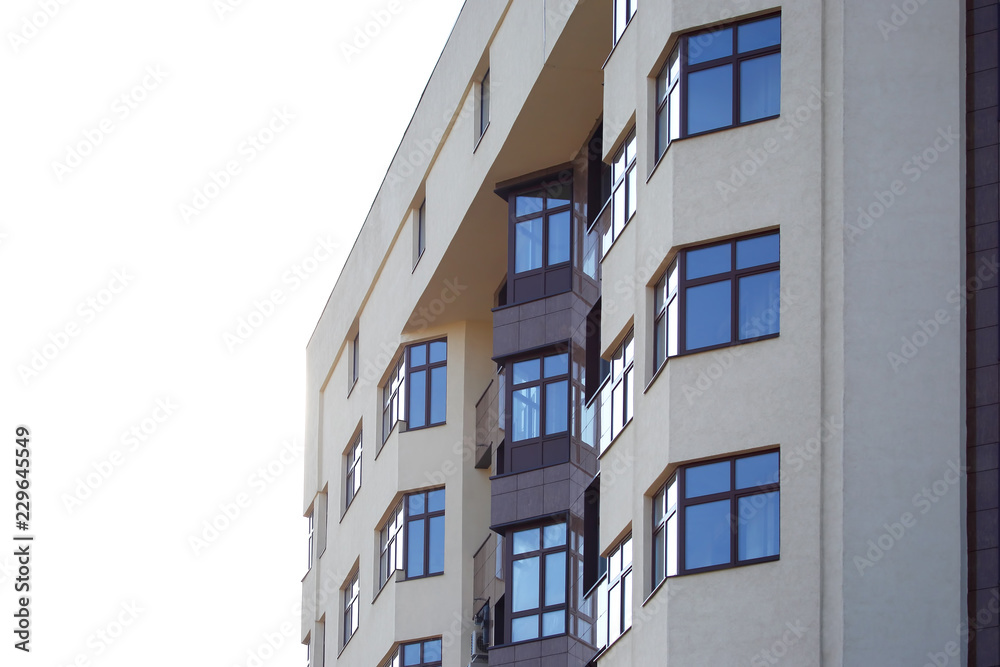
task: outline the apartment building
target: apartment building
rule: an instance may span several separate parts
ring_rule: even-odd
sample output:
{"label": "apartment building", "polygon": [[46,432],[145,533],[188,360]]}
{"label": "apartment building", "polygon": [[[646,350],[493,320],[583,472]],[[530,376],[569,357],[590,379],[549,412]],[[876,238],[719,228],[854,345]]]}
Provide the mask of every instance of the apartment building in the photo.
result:
{"label": "apartment building", "polygon": [[304,514],[310,520],[309,569],[303,580],[302,638],[312,666],[619,665],[998,665],[998,551],[997,136],[997,6],[993,3],[723,0],[476,0],[464,6],[308,346]]}

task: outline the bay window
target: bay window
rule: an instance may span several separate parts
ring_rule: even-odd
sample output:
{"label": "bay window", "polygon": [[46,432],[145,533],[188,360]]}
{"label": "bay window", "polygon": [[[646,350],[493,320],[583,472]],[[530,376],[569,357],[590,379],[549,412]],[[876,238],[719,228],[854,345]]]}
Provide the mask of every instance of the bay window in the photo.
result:
{"label": "bay window", "polygon": [[517,642],[564,634],[566,630],[568,576],[567,571],[567,527],[565,522],[512,531],[507,542],[510,549],[508,557],[511,569],[508,594],[510,598],[510,642]]}

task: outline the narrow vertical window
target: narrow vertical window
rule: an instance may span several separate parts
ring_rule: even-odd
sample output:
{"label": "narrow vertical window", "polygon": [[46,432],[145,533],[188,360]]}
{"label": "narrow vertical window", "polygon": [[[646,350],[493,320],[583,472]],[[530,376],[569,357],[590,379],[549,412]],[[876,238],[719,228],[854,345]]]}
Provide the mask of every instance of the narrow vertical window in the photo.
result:
{"label": "narrow vertical window", "polygon": [[423,254],[423,252],[426,246],[426,201],[423,201],[418,210],[418,257]]}
{"label": "narrow vertical window", "polygon": [[359,333],[356,333],[352,341],[351,350],[351,387],[353,388],[359,378],[360,361],[359,338]]}
{"label": "narrow vertical window", "polygon": [[380,531],[380,565],[379,588],[384,586],[395,571],[403,569],[404,557],[404,543],[403,530],[405,522],[403,502],[401,501],[392,512]]}
{"label": "narrow vertical window", "polygon": [[482,136],[489,124],[490,120],[490,93],[490,72],[488,69],[480,83],[479,108],[480,108],[479,121],[479,136]]}
{"label": "narrow vertical window", "polygon": [[345,511],[349,508],[361,487],[362,477],[362,433],[359,433],[356,439],[347,450],[346,456],[345,503]]}
{"label": "narrow vertical window", "polygon": [[444,339],[410,346],[406,350],[408,394],[409,400],[407,406],[407,428],[411,430],[446,423],[447,385],[447,344]]}
{"label": "narrow vertical window", "polygon": [[628,24],[636,12],[638,0],[614,0],[614,43],[618,42]]}
{"label": "narrow vertical window", "polygon": [[602,252],[606,254],[614,241],[621,233],[636,211],[637,188],[636,179],[636,137],[634,127],[627,137],[623,145],[616,154],[612,166],[612,179],[613,183],[611,224],[605,230],[602,245]]}
{"label": "narrow vertical window", "polygon": [[360,607],[359,603],[360,587],[359,571],[355,571],[353,575],[348,581],[343,590],[344,607],[343,626],[343,644],[346,645],[357,631],[359,626],[359,617]]}
{"label": "narrow vertical window", "polygon": [[313,566],[315,528],[314,518],[315,512],[315,504],[308,516],[308,550],[307,557],[308,565],[307,570],[311,570]]}
{"label": "narrow vertical window", "polygon": [[656,155],[658,160],[662,155],[671,141],[680,137],[680,88],[678,84],[680,77],[680,68],[679,47],[675,47],[657,77],[656,84]]}
{"label": "narrow vertical window", "polygon": [[406,497],[406,575],[408,579],[441,574],[444,570],[445,492],[444,488],[436,490],[411,494]]}
{"label": "narrow vertical window", "polygon": [[385,442],[397,422],[404,419],[405,391],[405,371],[406,365],[405,361],[405,353],[398,358],[383,388],[383,420],[382,441]]}
{"label": "narrow vertical window", "polygon": [[654,322],[653,329],[654,351],[654,370],[659,369],[669,356],[677,355],[678,337],[677,333],[678,319],[678,289],[677,260],[670,264],[654,288]]}
{"label": "narrow vertical window", "polygon": [[610,381],[601,388],[601,424],[600,445],[602,453],[632,419],[634,396],[634,334],[631,329],[622,342],[613,353],[611,363]]}

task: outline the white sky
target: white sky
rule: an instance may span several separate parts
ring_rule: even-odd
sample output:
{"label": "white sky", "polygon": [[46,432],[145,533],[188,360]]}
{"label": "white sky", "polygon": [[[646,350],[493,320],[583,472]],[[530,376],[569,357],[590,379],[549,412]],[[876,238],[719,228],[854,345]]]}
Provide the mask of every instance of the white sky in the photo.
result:
{"label": "white sky", "polygon": [[[0,14],[0,86],[6,98],[0,109],[0,371],[0,665],[253,666],[252,650],[266,666],[304,665],[296,606],[306,565],[306,522],[301,517],[305,346],[455,19],[463,0],[177,0],[157,3],[132,0],[6,0]],[[31,427],[31,654],[14,650],[14,430],[19,423]],[[252,316],[253,329],[237,332],[241,319],[250,319],[258,301],[268,317]],[[226,528],[214,536],[203,531],[213,519]],[[366,25],[375,37],[354,42]],[[238,345],[225,336],[249,333]],[[196,553],[189,538],[205,539]]]}

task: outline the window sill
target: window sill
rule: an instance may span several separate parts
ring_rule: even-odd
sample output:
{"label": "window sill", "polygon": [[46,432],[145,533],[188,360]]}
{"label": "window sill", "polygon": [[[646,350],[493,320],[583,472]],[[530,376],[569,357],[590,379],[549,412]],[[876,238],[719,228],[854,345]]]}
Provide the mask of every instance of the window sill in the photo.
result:
{"label": "window sill", "polygon": [[404,429],[401,428],[400,432],[401,434],[424,430],[437,427],[444,426],[446,425],[446,422],[435,423],[421,426],[413,427],[408,427]]}
{"label": "window sill", "polygon": [[631,221],[637,214],[637,209],[629,217],[622,226],[622,228],[618,234],[612,241],[611,245],[607,249],[603,251],[599,264],[603,265],[603,263],[608,255],[622,237],[628,228]]}
{"label": "window sill", "polygon": [[598,461],[601,461],[605,456],[612,449],[615,444],[627,430],[628,427],[634,419],[630,418],[622,427],[622,429],[612,439],[604,450],[599,452],[598,457]]}
{"label": "window sill", "polygon": [[[416,581],[421,580],[444,576],[444,572],[439,572],[441,573],[436,573],[416,576],[412,577],[406,577],[404,573],[398,578],[397,583],[404,583],[412,581]],[[401,574],[406,571],[400,570]]]}
{"label": "window sill", "polygon": [[426,247],[423,252],[422,250],[414,262],[411,270],[411,274],[416,272],[415,271],[420,262],[420,260],[426,250]]}
{"label": "window sill", "polygon": [[355,495],[350,504],[343,508],[338,523],[342,524],[343,521],[350,508],[354,504],[354,500],[358,497]]}
{"label": "window sill", "polygon": [[662,588],[663,588],[668,580],[674,577],[664,577],[653,589],[649,594],[643,601],[639,607],[645,607],[658,592]]}
{"label": "window sill", "polygon": [[665,359],[655,371],[650,379],[644,388],[642,392],[643,394],[647,393],[653,384],[665,370],[668,364],[669,357]]}
{"label": "window sill", "polygon": [[351,384],[348,390],[347,394],[347,398],[350,398],[355,388],[358,384],[358,380],[356,377]]}
{"label": "window sill", "polygon": [[[780,332],[770,334],[750,339],[731,342],[684,351],[670,358],[677,358],[689,356],[706,352],[721,350],[729,348],[739,348],[745,345],[751,344],[780,337]],[[734,352],[733,354],[737,356],[743,352]]]}

